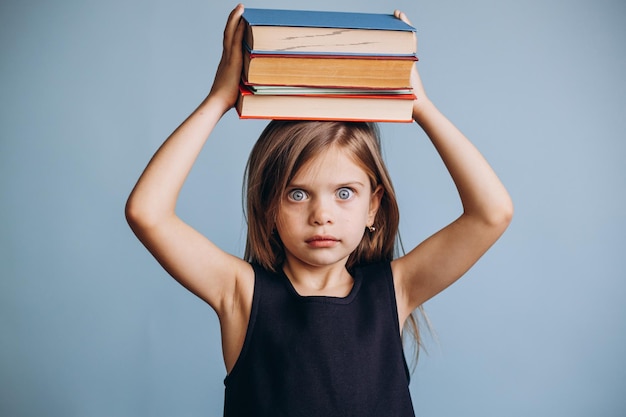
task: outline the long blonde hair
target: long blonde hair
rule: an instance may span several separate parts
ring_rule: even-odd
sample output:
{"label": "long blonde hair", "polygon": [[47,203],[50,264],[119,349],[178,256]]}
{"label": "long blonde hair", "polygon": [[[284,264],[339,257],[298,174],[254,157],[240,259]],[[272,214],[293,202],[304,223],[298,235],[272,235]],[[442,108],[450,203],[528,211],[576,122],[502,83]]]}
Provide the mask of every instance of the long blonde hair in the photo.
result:
{"label": "long blonde hair", "polygon": [[[372,191],[379,185],[383,191],[380,205],[374,221],[375,233],[365,233],[363,239],[347,261],[346,268],[350,271],[355,265],[383,261],[390,261],[397,256],[401,245],[398,234],[399,220],[399,211],[394,189],[382,157],[378,125],[372,123],[329,121],[278,121],[274,120],[264,129],[252,150],[246,166],[244,182],[244,195],[248,230],[244,257],[247,261],[259,264],[268,270],[277,271],[285,260],[284,248],[275,227],[280,202],[288,185],[302,166],[317,155],[333,146],[346,151],[353,161],[363,169],[369,178]],[[416,316],[411,315],[406,326],[414,337],[417,349],[421,345]]]}

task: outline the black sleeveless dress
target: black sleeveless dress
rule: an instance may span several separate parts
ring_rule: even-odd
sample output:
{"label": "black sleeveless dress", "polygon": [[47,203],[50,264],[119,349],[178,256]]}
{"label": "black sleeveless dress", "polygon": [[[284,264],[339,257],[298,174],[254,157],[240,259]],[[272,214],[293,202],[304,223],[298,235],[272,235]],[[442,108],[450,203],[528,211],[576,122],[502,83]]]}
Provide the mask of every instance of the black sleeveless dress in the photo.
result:
{"label": "black sleeveless dress", "polygon": [[409,377],[401,341],[390,263],[379,263],[357,268],[353,272],[354,284],[350,294],[343,298],[320,296],[300,296],[283,273],[271,273],[254,264],[255,282],[251,314],[241,354],[231,372],[225,379],[224,417],[306,417],[368,417],[414,417],[414,412],[408,387]]}

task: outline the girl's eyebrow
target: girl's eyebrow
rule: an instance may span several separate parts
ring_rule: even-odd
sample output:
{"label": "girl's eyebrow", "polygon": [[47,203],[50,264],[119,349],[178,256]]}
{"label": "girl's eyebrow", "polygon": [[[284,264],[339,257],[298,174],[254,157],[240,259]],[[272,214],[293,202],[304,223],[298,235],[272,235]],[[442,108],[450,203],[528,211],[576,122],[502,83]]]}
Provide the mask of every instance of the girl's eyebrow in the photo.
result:
{"label": "girl's eyebrow", "polygon": [[[364,186],[366,185],[359,181],[350,181],[346,182],[338,183],[332,185],[333,188],[352,187],[366,187]],[[291,188],[304,189],[310,188],[309,185],[302,183],[298,183],[292,182],[287,185],[287,188]]]}
{"label": "girl's eyebrow", "polygon": [[351,181],[353,182],[341,183],[336,185],[337,188],[352,186],[358,186],[363,187],[366,185],[359,181]]}

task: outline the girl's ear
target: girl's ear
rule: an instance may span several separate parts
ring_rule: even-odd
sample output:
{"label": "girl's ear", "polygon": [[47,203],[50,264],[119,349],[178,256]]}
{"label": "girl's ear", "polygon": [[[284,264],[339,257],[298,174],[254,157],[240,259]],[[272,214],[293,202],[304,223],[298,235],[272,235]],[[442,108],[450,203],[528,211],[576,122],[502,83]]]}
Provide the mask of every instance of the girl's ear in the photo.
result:
{"label": "girl's ear", "polygon": [[378,185],[373,192],[370,199],[370,204],[368,216],[368,225],[373,225],[377,212],[380,206],[381,201],[384,194],[384,190],[382,186]]}

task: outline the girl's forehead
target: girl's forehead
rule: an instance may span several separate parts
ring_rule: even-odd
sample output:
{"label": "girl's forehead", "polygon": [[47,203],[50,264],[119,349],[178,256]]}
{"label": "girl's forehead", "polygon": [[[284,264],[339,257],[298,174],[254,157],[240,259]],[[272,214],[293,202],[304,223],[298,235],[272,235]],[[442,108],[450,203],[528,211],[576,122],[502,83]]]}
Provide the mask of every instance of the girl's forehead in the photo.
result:
{"label": "girl's forehead", "polygon": [[351,152],[344,148],[334,146],[315,155],[300,167],[293,177],[292,182],[299,182],[316,178],[335,178],[339,180],[357,179],[361,180],[369,178],[363,167]]}

